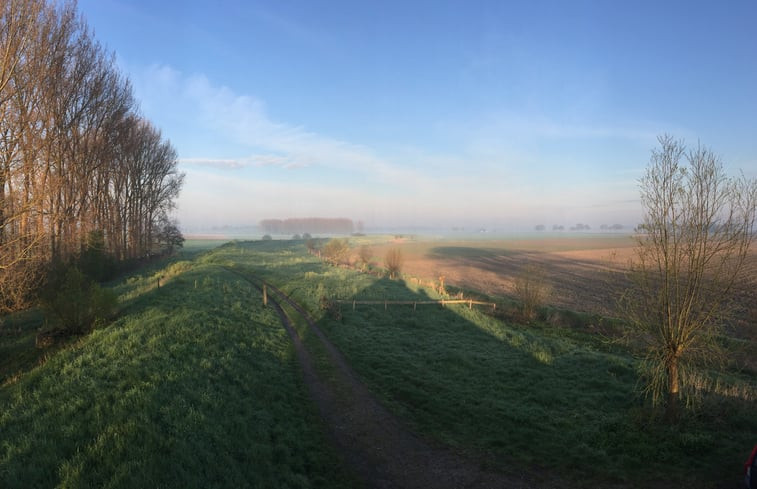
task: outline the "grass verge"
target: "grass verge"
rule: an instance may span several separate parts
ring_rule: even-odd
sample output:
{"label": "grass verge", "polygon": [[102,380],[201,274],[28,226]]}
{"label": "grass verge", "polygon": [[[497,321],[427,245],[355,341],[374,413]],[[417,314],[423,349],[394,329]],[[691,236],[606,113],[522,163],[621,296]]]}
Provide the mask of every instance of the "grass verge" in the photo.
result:
{"label": "grass verge", "polygon": [[120,294],[128,297],[128,306],[121,318],[50,357],[48,361],[0,389],[0,487],[32,487],[352,487],[352,481],[326,442],[319,419],[306,395],[289,340],[273,311],[260,307],[261,297],[248,283],[218,267],[193,262],[177,272],[159,288],[143,287],[153,275],[133,276],[121,285]]}

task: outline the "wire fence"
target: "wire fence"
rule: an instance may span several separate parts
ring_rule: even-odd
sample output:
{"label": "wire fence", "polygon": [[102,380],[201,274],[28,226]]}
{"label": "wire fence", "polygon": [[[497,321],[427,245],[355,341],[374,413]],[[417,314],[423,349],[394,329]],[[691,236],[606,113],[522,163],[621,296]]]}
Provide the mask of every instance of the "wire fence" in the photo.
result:
{"label": "wire fence", "polygon": [[496,310],[496,303],[486,302],[468,299],[444,299],[440,300],[411,301],[407,300],[332,300],[331,303],[342,305],[352,305],[353,312],[357,305],[384,305],[385,310],[391,305],[413,305],[414,311],[418,305],[440,305],[443,307],[450,304],[467,304],[471,310],[473,305],[477,305],[491,307],[493,311]]}

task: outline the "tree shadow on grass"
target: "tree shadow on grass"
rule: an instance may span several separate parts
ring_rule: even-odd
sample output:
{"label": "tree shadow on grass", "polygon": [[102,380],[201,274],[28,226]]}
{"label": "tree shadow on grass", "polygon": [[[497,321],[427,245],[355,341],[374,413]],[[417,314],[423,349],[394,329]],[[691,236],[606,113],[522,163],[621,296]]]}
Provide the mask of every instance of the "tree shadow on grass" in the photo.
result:
{"label": "tree shadow on grass", "polygon": [[[543,337],[537,332],[511,327],[466,306],[415,305],[341,305],[341,319],[325,316],[317,323],[363,381],[388,408],[424,437],[470,454],[501,470],[512,471],[514,467],[557,470],[574,485],[608,484],[628,480],[638,482],[658,479],[680,483],[693,481],[722,481],[727,457],[702,461],[694,451],[681,448],[681,439],[692,441],[690,435],[647,431],[635,423],[631,413],[639,406],[634,394],[636,376],[630,358],[599,352],[567,339]],[[385,294],[385,299],[421,302],[430,299],[426,293],[410,291],[402,282],[379,279],[347,300],[359,300]],[[713,439],[703,437],[696,442],[702,450],[712,450]],[[708,427],[712,437],[716,436],[717,427]]]}
{"label": "tree shadow on grass", "polygon": [[[548,252],[469,247],[438,247],[430,250],[428,258],[439,261],[449,270],[461,269],[455,274],[461,286],[473,286],[478,279],[494,283],[496,289],[512,292],[513,283],[528,270],[527,266],[536,265],[545,270],[545,276],[553,291],[549,301],[555,305],[579,311],[608,314],[615,313],[614,305],[622,293],[630,284],[622,272],[621,264],[613,263],[610,255],[592,260],[571,258]],[[483,275],[478,275],[474,271],[480,271]]]}

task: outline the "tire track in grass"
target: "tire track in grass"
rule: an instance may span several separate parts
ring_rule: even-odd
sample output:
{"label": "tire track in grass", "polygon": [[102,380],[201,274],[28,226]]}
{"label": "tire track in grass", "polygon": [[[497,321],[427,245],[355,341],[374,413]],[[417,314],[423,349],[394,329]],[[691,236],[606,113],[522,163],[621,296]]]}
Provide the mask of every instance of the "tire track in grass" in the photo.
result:
{"label": "tire track in grass", "polygon": [[[528,477],[487,472],[474,462],[462,457],[448,449],[432,446],[411,432],[393,415],[384,408],[356,375],[340,353],[326,337],[307,312],[284,292],[257,277],[227,268],[262,290],[264,284],[269,292],[268,299],[279,315],[283,325],[292,340],[309,391],[329,429],[332,439],[353,471],[370,487],[379,489],[400,488],[437,488],[441,489],[478,488],[529,488],[536,484]],[[323,346],[334,375],[327,382],[317,373],[313,359],[280,303],[285,302],[304,319]],[[539,487],[546,487],[544,481],[539,481]]]}

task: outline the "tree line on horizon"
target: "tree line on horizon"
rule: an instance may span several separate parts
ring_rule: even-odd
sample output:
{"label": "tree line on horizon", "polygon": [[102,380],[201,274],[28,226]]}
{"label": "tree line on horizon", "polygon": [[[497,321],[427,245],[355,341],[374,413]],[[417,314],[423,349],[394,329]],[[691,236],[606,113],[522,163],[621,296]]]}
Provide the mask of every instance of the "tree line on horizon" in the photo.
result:
{"label": "tree line on horizon", "polygon": [[72,261],[92,245],[116,261],[137,260],[150,256],[162,242],[176,242],[180,237],[177,226],[169,217],[183,182],[183,175],[177,170],[177,151],[153,124],[141,115],[130,82],[117,68],[114,57],[94,37],[84,18],[79,15],[74,1],[52,2],[45,0],[8,0],[0,6],[0,159],[0,312],[21,308],[50,263]]}
{"label": "tree line on horizon", "polygon": [[[606,224],[602,224],[599,229],[602,231],[618,231],[622,230],[626,227],[621,224],[614,224],[610,225]],[[578,223],[574,226],[569,227],[569,231],[587,231],[591,230],[591,226],[587,224]],[[552,227],[552,231],[563,231],[567,228],[563,225],[555,224]],[[544,231],[548,228],[543,224],[537,224],[534,229],[537,231]]]}
{"label": "tree line on horizon", "polygon": [[308,233],[313,234],[326,234],[330,233],[343,234],[350,234],[354,231],[355,226],[352,220],[348,218],[322,218],[312,217],[310,218],[267,219],[260,221],[260,226],[264,232],[272,234],[289,234],[287,235]]}

